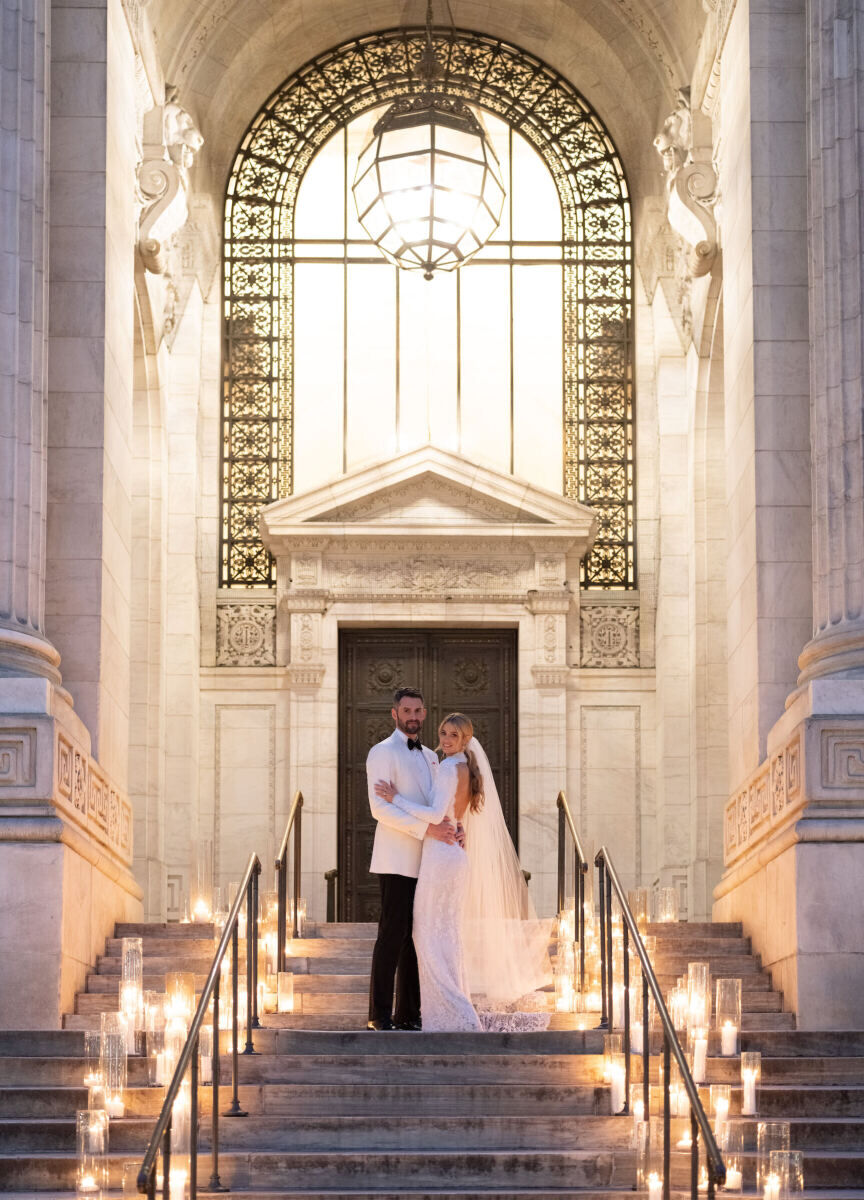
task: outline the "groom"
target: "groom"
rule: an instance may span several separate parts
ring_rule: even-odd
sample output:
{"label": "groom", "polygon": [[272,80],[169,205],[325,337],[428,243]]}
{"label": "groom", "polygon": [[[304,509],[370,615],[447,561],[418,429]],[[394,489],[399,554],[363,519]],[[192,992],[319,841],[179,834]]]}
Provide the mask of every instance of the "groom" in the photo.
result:
{"label": "groom", "polygon": [[376,796],[375,785],[381,781],[391,782],[406,799],[429,805],[439,761],[435,753],[420,743],[420,733],[426,713],[423,697],[418,689],[405,687],[396,690],[391,715],[396,725],[392,736],[372,747],[366,761],[370,809],[377,822],[370,871],[379,875],[381,898],[381,915],[372,961],[368,1028],[374,1030],[420,1030],[420,990],[416,957],[412,937],[414,891],[419,871],[423,838],[427,836],[451,844],[457,840],[457,827],[447,819],[436,826],[408,814]]}

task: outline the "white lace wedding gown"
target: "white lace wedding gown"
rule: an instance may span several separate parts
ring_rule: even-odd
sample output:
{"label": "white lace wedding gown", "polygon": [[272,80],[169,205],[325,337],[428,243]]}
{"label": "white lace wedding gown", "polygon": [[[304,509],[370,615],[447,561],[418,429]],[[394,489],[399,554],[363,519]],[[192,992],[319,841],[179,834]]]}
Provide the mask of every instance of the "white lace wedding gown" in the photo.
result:
{"label": "white lace wedding gown", "polygon": [[[470,997],[464,952],[463,920],[470,868],[468,854],[458,845],[449,845],[427,837],[424,841],[414,902],[413,935],[417,955],[421,996],[422,1028],[426,1032],[525,1031],[545,1029],[550,1017],[544,1012],[477,1011]],[[397,795],[392,802],[404,811],[431,818],[431,823],[438,823],[446,817],[455,820],[454,808],[458,781],[458,765],[467,762],[464,752],[443,759],[437,774],[431,807],[424,807]]]}

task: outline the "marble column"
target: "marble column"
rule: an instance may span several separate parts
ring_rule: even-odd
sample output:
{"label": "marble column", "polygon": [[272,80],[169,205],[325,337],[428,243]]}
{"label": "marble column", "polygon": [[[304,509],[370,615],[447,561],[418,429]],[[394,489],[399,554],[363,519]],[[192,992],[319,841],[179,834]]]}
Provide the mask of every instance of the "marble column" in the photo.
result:
{"label": "marble column", "polygon": [[864,199],[864,108],[864,0],[810,0],[808,7],[809,35],[809,130],[811,411],[813,552],[813,637],[800,656],[801,684],[820,677],[864,677],[864,424],[862,344],[864,277],[862,206]]}
{"label": "marble column", "polygon": [[47,352],[47,104],[49,7],[45,0],[0,0],[0,302],[0,676],[37,675],[59,682],[59,654],[44,635],[46,492],[46,447],[45,392]]}

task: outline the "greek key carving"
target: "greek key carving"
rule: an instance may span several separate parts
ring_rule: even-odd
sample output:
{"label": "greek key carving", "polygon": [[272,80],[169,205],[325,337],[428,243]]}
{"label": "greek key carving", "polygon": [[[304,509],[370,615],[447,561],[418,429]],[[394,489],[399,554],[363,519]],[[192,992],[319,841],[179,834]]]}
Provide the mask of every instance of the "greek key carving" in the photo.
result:
{"label": "greek key carving", "polygon": [[821,735],[821,764],[822,785],[827,788],[864,788],[864,738],[860,732],[823,729]]}
{"label": "greek key carving", "polygon": [[270,666],[275,664],[275,623],[276,609],[274,603],[237,603],[233,604],[222,604],[217,607],[217,641],[216,660],[217,666]]}
{"label": "greek key carving", "polygon": [[581,666],[607,668],[639,667],[639,609],[634,606],[595,605],[582,607],[580,614],[581,634]]}
{"label": "greek key carving", "polygon": [[0,733],[0,787],[14,787],[31,786],[35,781],[36,730],[3,729]]}

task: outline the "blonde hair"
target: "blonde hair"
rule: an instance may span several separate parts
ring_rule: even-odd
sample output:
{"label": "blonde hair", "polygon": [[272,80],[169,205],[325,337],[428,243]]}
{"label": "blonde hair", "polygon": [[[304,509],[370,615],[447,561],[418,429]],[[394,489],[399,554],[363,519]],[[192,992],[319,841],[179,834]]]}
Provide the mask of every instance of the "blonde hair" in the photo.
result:
{"label": "blonde hair", "polygon": [[477,812],[482,808],[484,801],[482,778],[474,753],[467,746],[473,736],[473,724],[468,716],[455,711],[443,719],[438,726],[439,739],[445,725],[452,725],[460,732],[462,743],[460,749],[465,753],[469,775],[469,807],[472,812]]}

